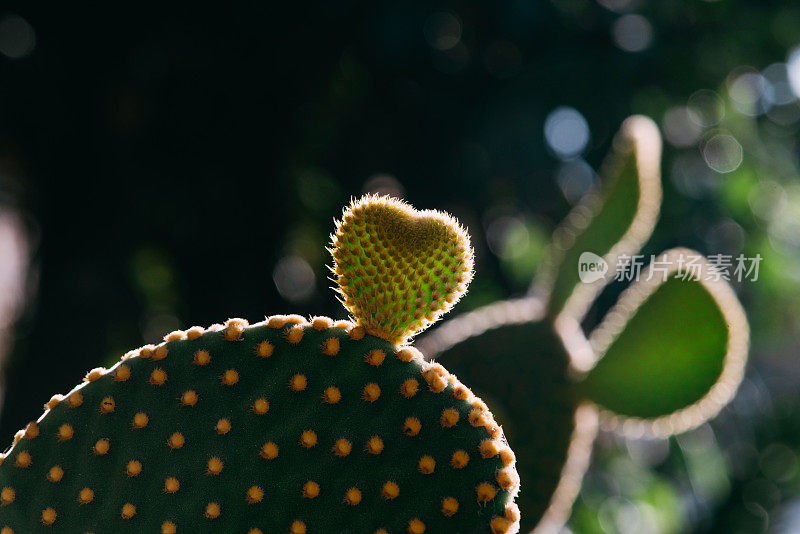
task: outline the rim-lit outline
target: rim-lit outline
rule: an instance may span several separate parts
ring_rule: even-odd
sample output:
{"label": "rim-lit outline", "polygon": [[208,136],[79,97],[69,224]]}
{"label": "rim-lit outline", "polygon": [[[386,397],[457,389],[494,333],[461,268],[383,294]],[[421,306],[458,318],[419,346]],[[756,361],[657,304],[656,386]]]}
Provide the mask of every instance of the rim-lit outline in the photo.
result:
{"label": "rim-lit outline", "polygon": [[[547,248],[544,261],[535,278],[531,293],[548,306],[553,286],[559,269],[564,268],[562,264],[565,253],[574,243],[575,238],[583,232],[602,208],[606,199],[606,189],[619,175],[628,156],[634,154],[639,190],[637,209],[630,224],[622,236],[602,257],[610,267],[616,265],[621,255],[633,255],[650,238],[660,213],[662,195],[660,167],[661,163],[662,142],[658,127],[652,119],[641,115],[634,115],[626,119],[614,139],[612,152],[608,155],[600,169],[601,182],[580,200],[554,232],[552,241]],[[571,315],[578,321],[582,320],[595,298],[616,274],[610,269],[602,278],[592,283],[577,283],[558,315]],[[570,269],[578,266],[565,266]]]}
{"label": "rim-lit outline", "polygon": [[599,414],[597,408],[591,403],[582,403],[576,410],[574,416],[574,429],[569,443],[567,457],[562,469],[559,481],[550,500],[550,504],[531,534],[558,534],[569,519],[575,501],[581,490],[583,478],[589,467],[594,443],[598,432],[599,424]]}
{"label": "rim-lit outline", "polygon": [[425,356],[425,360],[431,360],[441,353],[469,339],[483,334],[488,331],[507,325],[537,322],[544,318],[544,306],[538,299],[531,297],[506,300],[490,304],[458,316],[445,322],[433,331],[416,340],[415,345]]}
{"label": "rim-lit outline", "polygon": [[[749,327],[744,310],[733,289],[724,279],[710,276],[714,274],[713,267],[708,260],[697,252],[686,248],[673,248],[658,255],[657,261],[669,263],[666,272],[666,280],[671,279],[673,274],[680,272],[681,266],[677,260],[682,256],[701,258],[687,283],[699,283],[706,289],[717,305],[726,323],[728,332],[727,350],[723,360],[723,368],[718,379],[703,397],[690,405],[663,416],[652,418],[642,418],[619,415],[609,410],[599,407],[601,429],[615,431],[631,438],[652,437],[662,438],[687,431],[697,427],[715,416],[734,396],[744,376],[749,346]],[[640,280],[633,282],[621,295],[618,301],[588,337],[578,338],[581,333],[573,320],[556,325],[560,334],[571,340],[566,345],[579,348],[586,354],[590,353],[596,355],[589,365],[577,370],[588,373],[606,353],[608,349],[622,332],[629,321],[647,300],[665,281],[664,271],[659,270],[660,276],[652,275],[654,265],[650,264],[641,276]]]}

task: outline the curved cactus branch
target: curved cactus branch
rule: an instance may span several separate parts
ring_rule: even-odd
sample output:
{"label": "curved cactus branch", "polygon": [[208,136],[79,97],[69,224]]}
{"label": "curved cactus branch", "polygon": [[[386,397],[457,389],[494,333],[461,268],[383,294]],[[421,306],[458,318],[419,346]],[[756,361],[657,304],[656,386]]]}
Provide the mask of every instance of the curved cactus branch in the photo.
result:
{"label": "curved cactus branch", "polygon": [[588,469],[591,458],[593,446],[598,430],[598,410],[589,403],[583,403],[575,412],[575,428],[570,442],[566,460],[562,469],[560,480],[554,492],[549,505],[536,527],[532,530],[531,534],[559,534],[568,520],[574,503],[580,491],[584,475]]}
{"label": "curved cactus branch", "polygon": [[[616,399],[620,407],[616,409],[601,409],[601,428],[616,430],[632,436],[664,437],[689,430],[715,416],[733,397],[744,375],[749,343],[749,329],[745,313],[733,289],[698,252],[677,247],[660,254],[657,260],[662,266],[656,276],[653,263],[620,297],[619,301],[586,340],[573,318],[562,318],[556,327],[568,347],[579,347],[582,354],[595,354],[593,360],[573,358],[573,362],[580,361],[582,366],[579,370],[587,375],[585,383],[589,398]],[[705,392],[697,400],[667,413],[644,417],[635,412],[644,408],[626,407],[634,413],[620,413],[623,406],[618,387],[613,394],[606,389],[618,380],[617,369],[629,369],[635,365],[636,369],[651,368],[652,377],[640,376],[640,380],[646,380],[631,398],[643,406],[657,396],[663,399],[665,387],[679,387],[690,390],[688,383],[693,374],[715,373],[716,379],[710,384],[697,385],[695,390]],[[610,355],[616,344],[629,331],[635,335],[645,335],[648,328],[659,332],[664,330],[664,321],[676,323],[669,339],[663,338],[661,344],[651,343],[633,352],[626,344],[626,350]],[[668,358],[664,347],[684,347],[685,354],[699,358],[694,361],[685,361],[683,367],[672,366],[669,373],[656,371],[661,368],[658,358]],[[713,346],[699,345],[701,338],[707,338],[696,330],[700,328],[716,328],[720,333],[711,334],[712,340],[721,335],[719,353]],[[701,317],[691,315],[693,301],[702,304],[704,292],[714,310],[704,309]],[[651,305],[650,301],[670,284],[676,288],[670,299]],[[690,300],[678,290],[699,287],[703,292]],[[660,306],[636,324],[632,324],[647,306]],[[689,269],[685,264],[687,258],[698,258]],[[664,319],[659,324],[647,324],[660,316]],[[602,383],[598,382],[597,373],[605,373]]]}
{"label": "curved cactus branch", "polygon": [[507,325],[539,322],[544,316],[544,307],[538,299],[530,297],[496,302],[458,316],[446,322],[417,341],[417,347],[425,356],[426,360],[432,360],[440,354],[449,350],[457,345],[491,330]]}
{"label": "curved cactus branch", "polygon": [[649,239],[659,215],[662,197],[660,177],[661,139],[657,125],[645,116],[632,116],[625,120],[613,143],[613,148],[600,170],[601,182],[595,189],[582,198],[556,230],[543,262],[532,285],[531,293],[547,303],[549,316],[566,313],[580,321],[597,295],[613,277],[615,273],[609,270],[603,277],[592,283],[578,283],[578,260],[582,252],[590,251],[602,257],[608,266],[614,266],[622,256],[634,254]]}

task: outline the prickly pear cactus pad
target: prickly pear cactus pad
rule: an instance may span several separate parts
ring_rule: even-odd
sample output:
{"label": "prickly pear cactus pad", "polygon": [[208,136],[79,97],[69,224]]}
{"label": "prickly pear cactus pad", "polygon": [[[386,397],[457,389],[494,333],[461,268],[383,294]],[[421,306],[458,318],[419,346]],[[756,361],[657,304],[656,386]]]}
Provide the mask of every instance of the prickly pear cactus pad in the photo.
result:
{"label": "prickly pear cactus pad", "polygon": [[395,343],[402,342],[434,322],[458,301],[472,278],[473,256],[468,236],[455,219],[444,213],[432,210],[418,212],[404,202],[388,197],[367,196],[351,205],[337,226],[333,241],[334,270],[344,306],[362,322],[368,333]]}
{"label": "prickly pear cactus pad", "polygon": [[[400,533],[447,532],[517,532],[520,517],[514,501],[519,486],[514,455],[486,405],[440,365],[425,362],[416,348],[391,342],[407,338],[455,301],[470,277],[471,250],[462,230],[440,214],[418,213],[401,203],[371,196],[346,210],[332,249],[350,284],[340,286],[355,320],[335,322],[329,318],[276,315],[250,326],[244,319],[169,334],[161,344],[131,351],[110,369],[95,368],[69,394],[53,396],[42,416],[17,434],[0,467],[0,533],[59,532],[197,533],[336,532]],[[363,253],[341,253],[351,226]],[[413,300],[395,301],[398,290],[409,285]],[[381,214],[362,226],[359,212]]]}

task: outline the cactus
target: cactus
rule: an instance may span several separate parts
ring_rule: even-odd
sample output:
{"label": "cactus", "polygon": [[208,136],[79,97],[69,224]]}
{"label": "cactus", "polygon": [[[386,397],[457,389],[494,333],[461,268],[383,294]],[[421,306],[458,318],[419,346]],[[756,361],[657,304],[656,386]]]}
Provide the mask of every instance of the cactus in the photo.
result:
{"label": "cactus", "polygon": [[[492,409],[516,452],[523,491],[518,499],[524,532],[557,533],[567,520],[584,475],[598,427],[632,436],[664,437],[694,428],[716,414],[732,398],[743,376],[749,340],[747,320],[733,290],[698,253],[683,248],[663,252],[622,294],[617,303],[588,336],[583,331],[583,322],[594,300],[615,275],[614,266],[633,255],[650,238],[661,206],[660,165],[661,140],[655,123],[639,115],[626,120],[600,173],[604,183],[581,200],[557,230],[528,296],[520,299],[497,302],[446,322],[416,343],[429,359],[434,357],[471,384]],[[578,263],[584,252],[592,252],[610,267],[586,283],[579,281]],[[692,265],[680,262],[692,256],[699,259]],[[501,383],[494,378],[498,374],[509,378]]]}
{"label": "cactus", "polygon": [[336,227],[331,246],[341,300],[353,316],[352,322],[278,314],[253,325],[239,318],[204,329],[197,327],[167,335],[163,343],[129,352],[111,369],[94,369],[69,394],[53,396],[42,416],[18,433],[0,468],[0,533],[57,532],[237,532],[255,534],[266,532],[517,532],[520,513],[513,502],[519,487],[514,455],[486,405],[440,365],[426,362],[407,341],[457,302],[472,277],[472,252],[467,235],[454,219],[440,212],[417,212],[401,201],[369,196],[351,204]]}

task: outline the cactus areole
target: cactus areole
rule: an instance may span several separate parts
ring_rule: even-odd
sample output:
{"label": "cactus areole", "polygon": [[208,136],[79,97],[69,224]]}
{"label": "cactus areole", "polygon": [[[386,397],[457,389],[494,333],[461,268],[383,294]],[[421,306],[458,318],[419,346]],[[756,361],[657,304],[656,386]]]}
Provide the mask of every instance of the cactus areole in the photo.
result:
{"label": "cactus areole", "polygon": [[51,398],[43,415],[18,433],[0,465],[0,534],[40,532],[77,533],[330,533],[517,532],[520,517],[514,500],[519,488],[515,457],[485,404],[440,365],[426,362],[407,341],[453,306],[464,292],[472,274],[472,252],[467,234],[451,216],[435,211],[417,211],[399,200],[369,195],[351,204],[337,223],[330,247],[340,299],[353,317],[348,321],[277,314],[255,324],[236,318],[206,329],[195,327],[167,335],[163,343],[130,351],[111,369],[95,368],[71,392]]}

